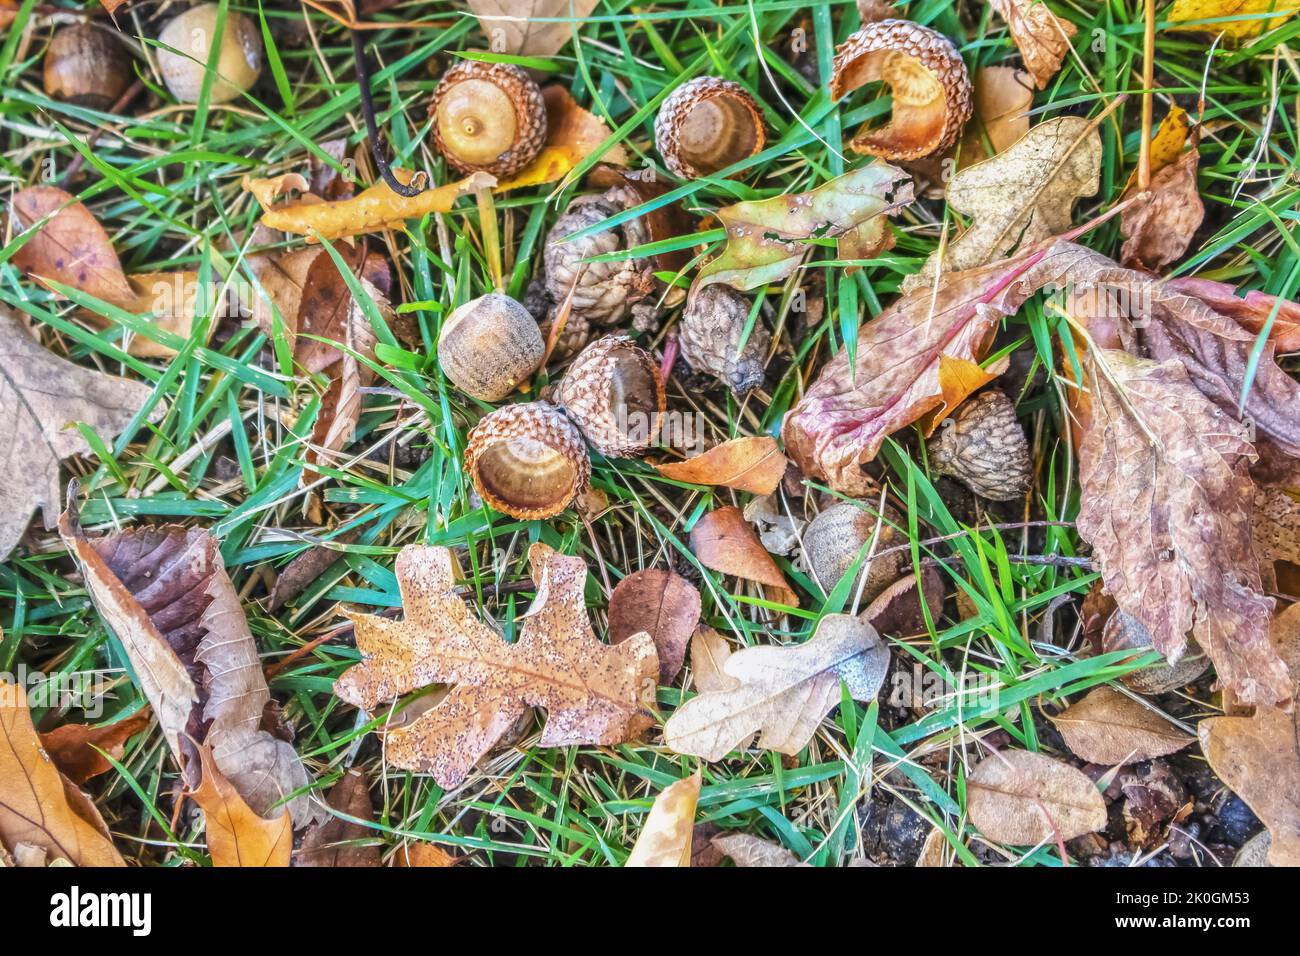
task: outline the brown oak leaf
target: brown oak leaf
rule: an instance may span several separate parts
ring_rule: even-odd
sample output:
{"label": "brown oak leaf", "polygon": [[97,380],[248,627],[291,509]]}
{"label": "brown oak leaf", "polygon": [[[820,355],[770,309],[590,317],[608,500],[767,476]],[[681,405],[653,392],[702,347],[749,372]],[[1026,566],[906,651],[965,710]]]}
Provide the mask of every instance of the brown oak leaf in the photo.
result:
{"label": "brown oak leaf", "polygon": [[659,683],[670,684],[683,666],[687,647],[701,614],[701,599],[698,589],[683,577],[666,569],[644,569],[630,574],[618,583],[610,597],[608,615],[610,644],[617,644],[639,633],[648,633],[655,643],[660,665]]}

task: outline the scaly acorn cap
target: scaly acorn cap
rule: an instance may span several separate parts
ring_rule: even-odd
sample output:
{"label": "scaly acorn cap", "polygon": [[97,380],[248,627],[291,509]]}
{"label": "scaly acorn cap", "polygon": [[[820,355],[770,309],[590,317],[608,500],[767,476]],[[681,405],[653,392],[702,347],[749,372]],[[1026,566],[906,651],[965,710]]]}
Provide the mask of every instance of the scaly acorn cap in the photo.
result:
{"label": "scaly acorn cap", "polygon": [[1002,391],[994,388],[985,390],[966,400],[951,417],[943,422],[942,432],[929,446],[932,464],[938,472],[956,478],[977,494],[991,500],[1014,500],[1023,496],[1029,488],[1032,472],[1028,444],[1012,403]]}
{"label": "scaly acorn cap", "polygon": [[893,105],[891,122],[879,129],[861,129],[848,144],[854,151],[891,160],[913,160],[941,152],[953,145],[972,113],[972,86],[967,69],[956,47],[946,36],[909,20],[887,19],[866,25],[851,35],[836,50],[830,89],[833,101],[869,82],[882,81],[890,87]]}
{"label": "scaly acorn cap", "polygon": [[721,282],[706,286],[687,302],[678,327],[682,356],[695,371],[713,375],[728,386],[736,396],[742,396],[763,383],[768,350],[772,341],[760,315],[741,345],[751,309],[749,298]]}
{"label": "scaly acorn cap", "polygon": [[542,150],[547,135],[547,116],[544,99],[538,86],[525,71],[511,64],[463,60],[450,67],[442,76],[430,106],[435,144],[451,166],[462,173],[484,171],[499,177],[513,174],[528,165]]}
{"label": "scaly acorn cap", "polygon": [[610,335],[589,344],[572,363],[556,389],[553,398],[579,427],[591,445],[607,457],[629,457],[643,452],[655,441],[666,402],[664,387],[653,357],[626,336]]}
{"label": "scaly acorn cap", "polygon": [[588,486],[590,475],[590,458],[582,435],[564,413],[547,402],[538,402],[503,406],[483,418],[469,433],[465,456],[466,468],[480,497],[496,511],[525,520],[548,518],[560,513]]}
{"label": "scaly acorn cap", "polygon": [[695,179],[712,174],[761,151],[766,139],[761,112],[756,101],[740,84],[716,77],[698,77],[678,87],[661,104],[655,123],[656,147],[669,170],[682,178]]}

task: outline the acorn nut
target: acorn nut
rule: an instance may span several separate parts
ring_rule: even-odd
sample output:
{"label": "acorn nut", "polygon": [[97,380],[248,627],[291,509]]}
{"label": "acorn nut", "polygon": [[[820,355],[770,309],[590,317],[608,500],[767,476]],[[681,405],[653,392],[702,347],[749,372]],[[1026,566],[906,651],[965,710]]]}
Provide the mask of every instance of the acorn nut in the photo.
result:
{"label": "acorn nut", "polygon": [[560,513],[589,485],[590,463],[587,448],[577,428],[560,410],[544,401],[503,406],[482,419],[469,433],[465,455],[466,468],[480,497],[495,510],[519,519],[532,520],[550,517]]}
{"label": "acorn nut", "polygon": [[656,440],[662,415],[666,407],[665,391],[653,357],[625,336],[611,335],[592,343],[574,360],[556,389],[553,398],[579,427],[591,445],[606,456],[626,457],[642,453]]}
{"label": "acorn nut", "polygon": [[944,420],[942,433],[930,445],[931,461],[937,471],[957,479],[977,494],[990,500],[1007,501],[1023,497],[1030,487],[1032,472],[1028,444],[1011,401],[1000,389],[986,390],[966,400],[950,419]]}
{"label": "acorn nut", "polygon": [[698,77],[678,87],[662,103],[655,122],[656,147],[669,170],[682,178],[693,179],[708,176],[760,152],[766,140],[761,112],[756,101],[740,84],[716,77]]}
{"label": "acorn nut", "polygon": [[547,117],[544,99],[538,86],[524,71],[515,65],[464,60],[454,65],[443,74],[430,106],[435,144],[451,166],[462,173],[483,171],[499,177],[510,175],[524,168],[541,152],[547,134]]}
{"label": "acorn nut", "polygon": [[463,392],[482,401],[493,402],[503,400],[540,367],[544,357],[545,345],[537,322],[523,305],[507,295],[494,292],[464,304],[453,311],[442,326],[437,348],[439,363],[445,375]]}
{"label": "acorn nut", "polygon": [[879,553],[905,540],[891,524],[887,513],[883,522],[864,508],[842,501],[820,512],[803,530],[802,545],[804,558],[821,587],[829,592],[861,556],[866,567],[865,557],[873,549],[868,545],[880,525],[879,539],[874,548],[876,553],[867,569],[862,593],[864,603],[870,603],[898,579],[902,573],[903,552]]}
{"label": "acorn nut", "polygon": [[[193,103],[199,100],[212,50],[217,37],[219,6],[215,3],[204,3],[187,9],[167,22],[158,37],[159,43],[175,50],[159,49],[157,53],[159,67],[166,85],[178,101]],[[260,32],[248,16],[228,9],[221,34],[216,70],[209,93],[209,102],[224,103],[235,99],[255,85],[261,70],[264,54]]]}
{"label": "acorn nut", "polygon": [[742,396],[763,383],[770,337],[761,319],[756,320],[745,337],[752,304],[747,297],[726,285],[715,283],[706,286],[689,299],[679,325],[679,341],[684,359],[696,371],[711,374],[729,387],[735,395]]}
{"label": "acorn nut", "polygon": [[74,104],[96,109],[106,109],[124,93],[132,81],[131,59],[122,43],[109,31],[90,23],[80,23],[61,28],[55,34],[45,55],[43,67],[44,89],[48,95]]}

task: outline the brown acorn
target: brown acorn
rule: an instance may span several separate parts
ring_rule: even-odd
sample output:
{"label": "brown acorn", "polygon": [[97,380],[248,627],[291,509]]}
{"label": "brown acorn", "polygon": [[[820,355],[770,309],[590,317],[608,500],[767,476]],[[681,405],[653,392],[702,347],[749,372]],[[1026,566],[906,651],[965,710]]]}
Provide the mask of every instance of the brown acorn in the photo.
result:
{"label": "brown acorn", "polygon": [[43,70],[44,89],[49,96],[94,109],[106,109],[124,93],[132,81],[131,59],[124,46],[113,34],[90,23],[80,23],[61,28],[54,36],[45,55]]}
{"label": "brown acorn", "polygon": [[886,127],[861,129],[849,144],[855,151],[892,160],[912,160],[938,153],[953,145],[972,113],[972,85],[964,63],[954,44],[941,33],[907,20],[887,19],[865,25],[850,36],[836,49],[830,91],[834,100],[870,82],[882,81],[889,86],[892,99],[892,116]]}
{"label": "brown acorn", "polygon": [[627,457],[644,451],[656,440],[661,417],[666,407],[665,391],[653,357],[625,336],[610,335],[600,339],[586,347],[570,366],[554,392],[553,399],[580,428],[590,444],[607,457]]}
{"label": "brown acorn", "polygon": [[941,434],[929,446],[931,461],[936,471],[959,480],[977,494],[991,500],[1007,501],[1021,498],[1029,489],[1032,471],[1028,444],[1011,401],[1000,389],[986,390],[966,400],[952,417],[943,422]]}
{"label": "brown acorn", "polygon": [[451,166],[462,173],[482,171],[501,177],[515,173],[529,164],[542,150],[547,135],[547,116],[544,99],[538,86],[525,71],[511,64],[461,60],[444,73],[434,94],[430,108],[435,144]]}
{"label": "brown acorn", "polygon": [[[802,537],[803,555],[820,586],[829,593],[862,553],[864,557],[872,549],[863,547],[876,533],[878,518],[866,509],[847,502],[840,502],[822,511],[804,529]],[[863,587],[863,602],[871,602],[900,577],[905,557],[904,552],[892,552],[872,558]],[[875,548],[876,554],[905,540],[891,524],[890,519],[897,521],[897,516],[886,514],[886,520],[880,522],[880,533]]]}
{"label": "brown acorn", "polygon": [[683,178],[694,179],[710,175],[761,151],[766,140],[761,111],[756,101],[740,84],[716,77],[698,77],[678,87],[661,104],[655,123],[656,147],[669,170]]}
{"label": "brown acorn", "polygon": [[495,510],[520,519],[531,520],[550,517],[560,513],[588,486],[591,460],[579,429],[559,410],[545,401],[503,406],[485,417],[470,431],[465,454],[466,468],[480,497]]}
{"label": "brown acorn", "polygon": [[544,356],[545,345],[537,322],[522,304],[506,295],[493,292],[462,305],[452,312],[442,327],[437,347],[439,363],[444,373],[459,389],[472,397],[491,402],[505,398],[539,369]]}
{"label": "brown acorn", "polygon": [[557,220],[548,234],[543,251],[546,291],[554,303],[562,303],[573,290],[572,309],[596,325],[611,325],[627,319],[633,305],[653,291],[654,281],[651,261],[639,258],[614,261],[590,262],[591,258],[648,243],[649,234],[639,219],[571,241],[564,241],[572,234],[617,214],[625,209],[623,191],[612,189],[599,196],[577,197]]}
{"label": "brown acorn", "polygon": [[717,283],[706,286],[689,299],[678,328],[682,356],[694,370],[716,376],[739,397],[762,384],[771,340],[760,315],[741,345],[751,309],[750,299],[728,286]]}
{"label": "brown acorn", "polygon": [[[176,51],[161,48],[157,52],[158,65],[165,83],[178,101],[192,103],[199,99],[216,34],[219,9],[217,3],[204,3],[185,10],[167,22],[158,36],[159,43]],[[260,31],[248,17],[234,10],[228,10],[220,40],[221,45],[214,78],[210,88],[209,102],[224,103],[235,99],[251,88],[258,79],[264,56]]]}

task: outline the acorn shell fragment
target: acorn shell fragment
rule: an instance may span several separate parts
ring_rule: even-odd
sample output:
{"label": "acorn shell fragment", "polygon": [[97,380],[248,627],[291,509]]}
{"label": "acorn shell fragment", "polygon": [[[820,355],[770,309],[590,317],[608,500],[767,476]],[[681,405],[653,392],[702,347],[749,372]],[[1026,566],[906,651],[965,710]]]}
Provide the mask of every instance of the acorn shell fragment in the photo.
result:
{"label": "acorn shell fragment", "polygon": [[466,174],[481,171],[500,177],[518,172],[539,155],[547,137],[547,116],[545,102],[539,87],[522,69],[511,64],[481,62],[465,60],[457,63],[445,72],[434,94],[430,108],[435,145],[454,169]]}
{"label": "acorn shell fragment", "polygon": [[653,357],[625,336],[611,335],[593,342],[575,359],[555,391],[554,399],[579,426],[590,444],[605,456],[628,457],[645,451],[657,438],[661,417],[666,407],[665,391]]}
{"label": "acorn shell fragment", "polygon": [[890,89],[893,116],[887,125],[874,129],[863,127],[848,144],[854,151],[893,160],[912,160],[939,153],[953,145],[972,113],[972,86],[965,64],[953,43],[943,34],[909,21],[888,19],[866,25],[848,37],[836,50],[830,87],[831,96],[836,101],[849,92],[871,82],[884,82]]}
{"label": "acorn shell fragment", "polygon": [[479,494],[486,503],[499,512],[525,520],[548,518],[560,513],[589,485],[590,463],[587,448],[578,429],[560,410],[544,401],[504,406],[484,417],[469,433],[465,456],[466,468]]}
{"label": "acorn shell fragment", "polygon": [[756,101],[741,84],[716,77],[707,76],[697,78],[678,87],[662,102],[655,124],[656,147],[669,170],[682,178],[692,179],[708,176],[760,152],[766,140],[761,111]]}

